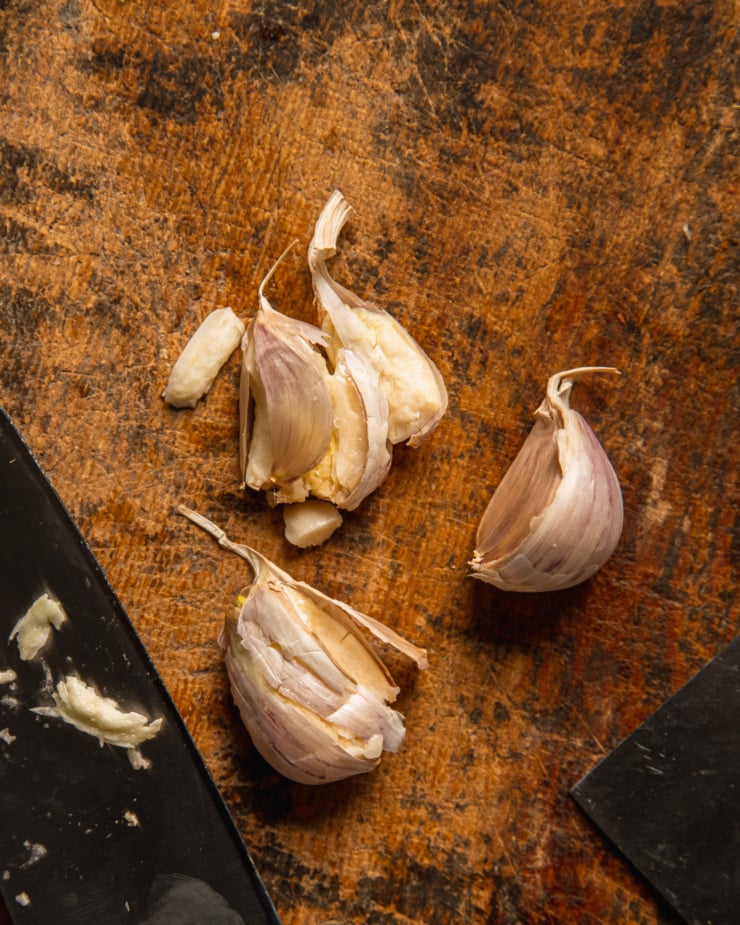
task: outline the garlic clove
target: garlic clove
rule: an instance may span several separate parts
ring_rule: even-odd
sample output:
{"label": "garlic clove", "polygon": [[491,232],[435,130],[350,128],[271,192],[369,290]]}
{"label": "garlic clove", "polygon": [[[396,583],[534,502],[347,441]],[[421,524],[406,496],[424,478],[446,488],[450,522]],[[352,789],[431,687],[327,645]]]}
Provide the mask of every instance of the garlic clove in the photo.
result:
{"label": "garlic clove", "polygon": [[340,192],[335,191],[326,204],[317,222],[308,251],[308,260],[324,330],[330,335],[329,350],[336,349],[340,346],[366,358],[377,372],[380,386],[389,404],[389,438],[393,444],[406,442],[413,447],[424,441],[437,426],[447,408],[448,398],[444,383],[437,367],[403,326],[387,312],[363,300],[331,278],[326,266],[326,259],[335,255],[338,237],[352,209]]}
{"label": "garlic clove", "polygon": [[327,540],[342,524],[342,517],[336,507],[328,501],[316,499],[308,499],[298,503],[284,505],[283,512],[285,527],[285,537],[291,544],[301,548],[320,545]]}
{"label": "garlic clove", "polygon": [[604,367],[584,367],[560,373],[550,378],[545,399],[535,413],[535,423],[523,446],[493,495],[480,521],[472,563],[472,576],[504,590],[531,592],[564,589],[587,580],[608,560],[617,545],[623,527],[623,504],[619,482],[606,454],[585,419],[568,405],[573,383],[586,374],[596,372],[619,374],[616,369]]}
{"label": "garlic clove", "polygon": [[[325,359],[315,346],[326,342],[326,335],[313,325],[286,316],[274,310],[262,292],[277,263],[259,287],[259,307],[242,340],[242,372],[240,384],[240,457],[244,484],[258,490],[284,487],[298,479],[320,461],[327,451],[332,434],[333,406],[328,384],[329,374]],[[286,494],[286,500],[301,500],[306,491],[296,497]]]}
{"label": "garlic clove", "polygon": [[227,618],[220,638],[234,699],[246,728],[263,757],[284,776],[301,783],[318,784],[369,771],[378,765],[383,751],[397,751],[404,737],[403,717],[389,706],[399,693],[381,659],[367,641],[358,623],[414,659],[421,668],[427,665],[426,653],[388,628],[291,576],[250,547],[231,542],[221,529],[197,513],[182,507],[178,511],[216,538],[220,545],[245,559],[253,569],[254,581],[241,595],[236,609]]}
{"label": "garlic clove", "polygon": [[327,453],[319,465],[304,477],[303,482],[313,496],[328,500],[346,510],[353,510],[384,481],[390,469],[392,458],[392,447],[388,438],[388,404],[379,388],[377,374],[364,358],[341,348],[336,352],[336,365],[328,383],[335,410],[332,437]]}
{"label": "garlic clove", "polygon": [[230,307],[213,310],[203,321],[188,342],[174,365],[162,396],[165,401],[176,408],[196,407],[198,400],[209,391],[219,371],[239,344],[245,329],[244,323],[236,316]]}

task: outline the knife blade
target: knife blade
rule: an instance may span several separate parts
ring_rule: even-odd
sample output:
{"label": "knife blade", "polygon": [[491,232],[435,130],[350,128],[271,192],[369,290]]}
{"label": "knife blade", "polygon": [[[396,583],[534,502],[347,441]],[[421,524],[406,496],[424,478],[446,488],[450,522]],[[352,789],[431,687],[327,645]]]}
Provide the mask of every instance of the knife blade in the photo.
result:
{"label": "knife blade", "polygon": [[576,802],[617,848],[689,925],[736,925],[740,918],[740,661],[740,637],[735,639],[570,790]]}
{"label": "knife blade", "polygon": [[[72,518],[6,413],[0,408],[0,891],[15,925],[70,925],[134,923],[138,925],[217,925],[280,925],[278,915],[232,818],[185,725],[132,624]],[[58,681],[72,675],[125,712],[138,712],[153,722],[162,721],[158,732],[138,748],[148,767],[137,767],[131,753],[48,713]],[[35,659],[23,660],[16,639],[9,638],[18,620],[43,593],[59,601],[67,616]]]}

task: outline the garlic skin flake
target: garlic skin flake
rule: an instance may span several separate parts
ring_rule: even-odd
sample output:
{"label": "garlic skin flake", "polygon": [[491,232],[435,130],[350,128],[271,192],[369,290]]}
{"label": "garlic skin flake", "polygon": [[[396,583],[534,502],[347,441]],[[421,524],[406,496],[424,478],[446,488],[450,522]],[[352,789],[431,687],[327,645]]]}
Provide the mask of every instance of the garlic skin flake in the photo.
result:
{"label": "garlic skin flake", "polygon": [[327,269],[326,260],[336,254],[338,237],[351,211],[351,207],[338,189],[331,195],[319,217],[308,250],[308,261],[323,328],[330,335],[329,348],[335,350],[342,347],[366,358],[375,370],[389,407],[389,438],[393,444],[405,442],[412,447],[418,446],[432,433],[446,411],[448,400],[446,388],[437,367],[403,326],[386,311],[362,299],[332,279]]}
{"label": "garlic skin flake", "polygon": [[545,399],[535,413],[535,423],[523,446],[493,495],[479,524],[475,552],[471,562],[472,576],[506,591],[535,592],[565,589],[587,580],[610,558],[618,542],[623,528],[623,503],[618,479],[604,450],[584,418],[568,405],[573,384],[585,374],[600,372],[618,374],[616,369],[605,367],[582,367],[558,373],[550,378]]}
{"label": "garlic skin flake", "polygon": [[203,321],[188,342],[174,365],[162,397],[169,404],[177,408],[195,408],[199,399],[209,391],[218,373],[239,344],[246,327],[230,307],[213,310]]}
{"label": "garlic skin flake", "polygon": [[420,669],[428,667],[427,654],[382,624],[302,582],[297,581],[252,548],[231,542],[219,527],[195,512],[181,506],[178,511],[217,539],[220,545],[245,559],[253,569],[254,581],[240,596],[236,609],[227,616],[220,639],[234,700],[254,744],[268,763],[284,776],[299,783],[322,784],[372,770],[378,765],[383,751],[397,751],[405,734],[403,717],[389,706],[399,693],[386,668],[359,628],[363,627],[414,660]]}
{"label": "garlic skin flake", "polygon": [[309,493],[302,486],[291,492],[290,483],[297,480],[320,461],[328,449],[332,431],[333,405],[328,384],[329,372],[324,357],[315,347],[326,342],[326,335],[318,328],[308,323],[290,318],[275,310],[264,295],[264,287],[277,266],[278,261],[259,287],[259,309],[242,338],[242,367],[240,387],[240,462],[244,484],[256,490],[285,489],[286,500],[302,500]]}

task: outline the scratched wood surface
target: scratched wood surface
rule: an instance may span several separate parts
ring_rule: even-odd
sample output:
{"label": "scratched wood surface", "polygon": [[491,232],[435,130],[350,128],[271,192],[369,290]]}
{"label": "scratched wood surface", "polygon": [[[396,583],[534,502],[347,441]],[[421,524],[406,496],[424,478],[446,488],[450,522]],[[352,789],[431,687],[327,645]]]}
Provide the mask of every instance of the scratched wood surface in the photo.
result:
{"label": "scratched wood surface", "polygon": [[[21,429],[77,520],[149,649],[233,813],[285,925],[502,923],[674,923],[673,915],[609,848],[567,795],[575,782],[736,635],[739,612],[732,544],[737,508],[737,109],[733,104],[735,8],[730,0],[583,2],[324,2],[85,0],[0,0],[0,400]],[[397,449],[390,477],[322,549],[297,552],[283,540],[280,518],[256,494],[239,491],[236,457],[238,356],[195,411],[173,411],[159,397],[176,354],[208,310],[229,305],[246,321],[255,309],[258,283],[288,242],[300,240],[270,284],[275,308],[314,321],[305,249],[322,204],[339,187],[355,208],[333,268],[339,280],[394,312],[436,360],[450,389],[450,410],[432,439],[418,450]],[[215,641],[224,615],[247,576],[244,566],[173,513],[178,502],[197,508],[304,580],[389,623],[431,653],[427,673],[392,659],[407,725],[406,743],[371,775],[316,789],[288,783],[262,763],[238,722]],[[625,528],[617,553],[594,579],[570,592],[525,596],[503,594],[467,578],[477,519],[524,438],[551,372],[584,364],[614,364],[624,373],[617,382],[597,379],[577,386],[573,402],[598,433],[624,486]]]}

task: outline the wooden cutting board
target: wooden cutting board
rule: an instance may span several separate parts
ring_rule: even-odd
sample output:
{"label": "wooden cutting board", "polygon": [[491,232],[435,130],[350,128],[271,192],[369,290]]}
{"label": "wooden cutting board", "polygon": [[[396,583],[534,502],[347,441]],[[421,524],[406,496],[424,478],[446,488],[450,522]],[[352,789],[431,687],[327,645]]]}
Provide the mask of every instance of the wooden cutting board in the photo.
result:
{"label": "wooden cutting board", "polygon": [[[0,15],[0,400],[23,432],[83,531],[152,655],[232,811],[285,925],[674,922],[650,890],[614,853],[567,795],[571,786],[735,636],[740,612],[732,544],[737,505],[737,113],[732,96],[736,13],[731,2],[439,3],[147,3],[142,0],[54,0],[42,5],[2,0]],[[315,320],[305,249],[322,205],[337,187],[355,208],[332,270],[344,284],[393,312],[436,360],[449,387],[449,412],[427,445],[396,449],[391,476],[323,548],[298,552],[283,540],[280,514],[237,486],[237,356],[195,411],[173,411],[159,397],[178,352],[209,310],[229,305],[246,321],[255,309],[259,282],[288,243],[299,241],[269,286],[273,306],[296,317]],[[245,567],[173,513],[179,502],[198,509],[296,575],[386,622],[431,652],[427,673],[391,658],[407,726],[405,746],[370,775],[316,790],[287,782],[263,764],[238,722],[215,641],[225,613],[248,577]],[[617,365],[623,377],[578,384],[572,399],[604,444],[624,487],[625,529],[615,556],[595,578],[574,590],[545,595],[506,595],[467,578],[478,518],[526,435],[550,373],[587,364]]]}

